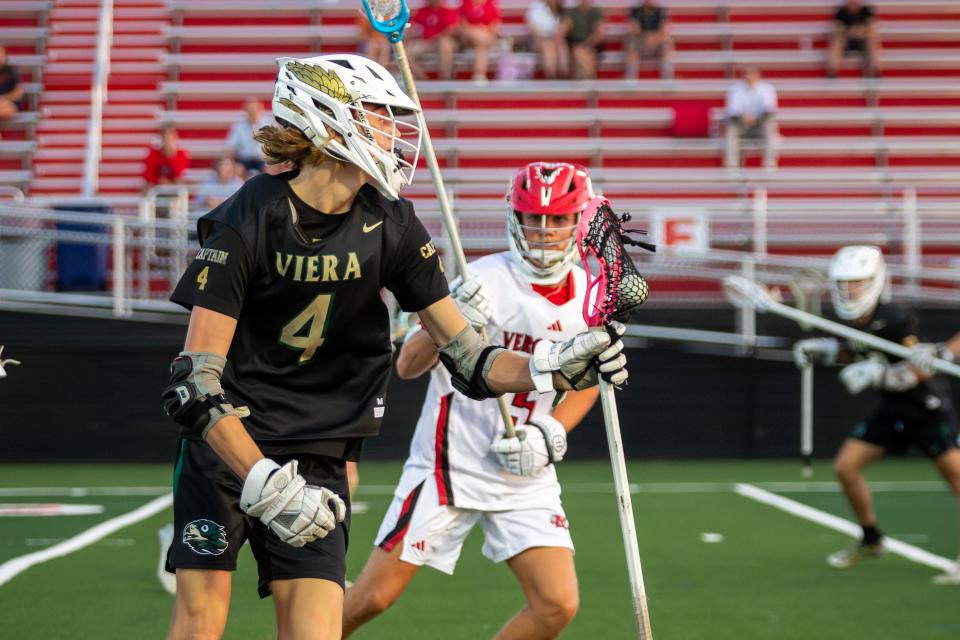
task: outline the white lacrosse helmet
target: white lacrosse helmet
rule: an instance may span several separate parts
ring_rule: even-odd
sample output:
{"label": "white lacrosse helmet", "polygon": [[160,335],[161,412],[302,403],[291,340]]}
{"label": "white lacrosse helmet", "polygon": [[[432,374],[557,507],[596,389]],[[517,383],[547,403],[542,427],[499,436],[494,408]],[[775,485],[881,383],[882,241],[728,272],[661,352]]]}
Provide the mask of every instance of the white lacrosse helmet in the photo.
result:
{"label": "white lacrosse helmet", "polygon": [[880,249],[874,246],[854,245],[841,248],[832,258],[829,267],[829,275],[831,298],[837,316],[845,320],[854,320],[871,314],[877,306],[886,285],[886,271],[884,258]]}
{"label": "white lacrosse helmet", "polygon": [[[419,156],[421,132],[415,116],[419,109],[411,98],[406,95],[391,74],[382,66],[361,56],[348,54],[335,54],[302,59],[278,58],[279,69],[272,104],[273,114],[279,122],[299,129],[318,148],[335,159],[356,165],[371,177],[376,188],[387,198],[397,201],[401,189],[411,183]],[[385,105],[392,128],[384,132],[393,139],[393,149],[385,150],[377,143],[374,134],[380,132],[369,123],[369,118],[383,118],[363,106]]]}

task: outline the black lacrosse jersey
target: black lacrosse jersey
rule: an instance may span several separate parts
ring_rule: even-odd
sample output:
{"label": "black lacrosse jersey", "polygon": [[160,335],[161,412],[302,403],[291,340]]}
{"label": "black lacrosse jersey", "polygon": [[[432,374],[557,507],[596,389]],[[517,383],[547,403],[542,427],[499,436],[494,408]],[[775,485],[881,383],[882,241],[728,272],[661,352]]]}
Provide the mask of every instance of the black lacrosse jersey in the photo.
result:
{"label": "black lacrosse jersey", "polygon": [[[948,382],[935,375],[912,389],[903,392],[879,391],[884,407],[902,415],[906,418],[920,417],[932,411],[948,411],[952,408]],[[898,307],[880,302],[877,306],[868,323],[858,329],[889,341],[909,347],[919,342],[916,314]],[[871,350],[865,345],[852,341],[846,341],[845,348],[850,354],[856,356],[866,356]],[[885,356],[895,363],[901,360],[892,356]]]}
{"label": "black lacrosse jersey", "polygon": [[242,420],[252,437],[267,451],[295,451],[298,444],[335,439],[352,439],[376,435],[387,406],[385,396],[392,354],[389,315],[380,295],[382,287],[391,291],[404,311],[419,311],[448,295],[448,287],[435,246],[407,200],[389,201],[368,184],[359,191],[349,212],[340,216],[322,214],[302,202],[288,185],[295,172],[273,176],[263,174],[248,180],[238,192],[197,222],[201,248],[175,288],[171,300],[189,309],[197,305],[238,319],[222,382],[227,397],[235,406],[246,406],[251,414]]}

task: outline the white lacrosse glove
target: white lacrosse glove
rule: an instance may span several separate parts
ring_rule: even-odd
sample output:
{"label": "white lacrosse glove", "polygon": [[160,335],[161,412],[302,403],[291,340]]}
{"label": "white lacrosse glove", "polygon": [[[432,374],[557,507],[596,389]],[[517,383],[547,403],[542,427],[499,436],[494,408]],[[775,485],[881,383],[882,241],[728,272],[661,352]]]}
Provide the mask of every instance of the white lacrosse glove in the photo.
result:
{"label": "white lacrosse glove", "polygon": [[324,537],[346,518],[346,505],[339,496],[328,489],[307,484],[305,479],[299,474],[297,461],[291,461],[282,466],[269,459],[264,459],[256,463],[245,479],[240,500],[240,508],[250,516],[258,518],[282,540],[296,547],[301,547],[308,543]]}
{"label": "white lacrosse glove", "polygon": [[492,312],[487,291],[481,279],[475,276],[465,281],[459,275],[451,284],[451,295],[464,316],[473,327],[479,332],[481,328],[485,328],[492,317]]}
{"label": "white lacrosse glove", "polygon": [[849,393],[855,395],[869,388],[879,388],[883,386],[884,377],[888,367],[886,363],[878,358],[870,357],[845,367],[839,372],[839,377]]}
{"label": "white lacrosse glove", "polygon": [[492,444],[490,449],[496,454],[505,470],[513,474],[523,476],[535,476],[549,464],[561,461],[567,449],[566,431],[561,423],[550,415],[536,417],[528,424],[516,429],[516,437],[510,439],[502,432]]}
{"label": "white lacrosse glove", "polygon": [[840,379],[851,394],[857,394],[867,388],[875,388],[893,392],[905,392],[919,385],[919,379],[910,362],[906,360],[890,365],[882,355],[874,354],[868,358],[846,367],[840,373]]}
{"label": "white lacrosse glove", "polygon": [[839,341],[835,338],[812,338],[797,341],[793,347],[793,357],[797,368],[803,368],[811,364],[832,365],[836,363],[839,350]]}
{"label": "white lacrosse glove", "polygon": [[908,356],[908,360],[910,364],[928,375],[932,375],[936,373],[933,367],[934,361],[938,358],[945,360],[949,362],[954,360],[954,354],[942,344],[926,343],[919,343],[910,348]]}
{"label": "white lacrosse glove", "polygon": [[[536,343],[530,362],[530,372],[537,391],[543,393],[554,390],[552,372],[557,371],[565,382],[555,390],[582,390],[596,385],[601,374],[607,382],[619,387],[624,384],[628,377],[622,340],[618,339],[625,331],[625,325],[614,321],[607,327],[592,327],[561,344],[543,340]],[[611,338],[611,332],[617,337],[614,343]]]}

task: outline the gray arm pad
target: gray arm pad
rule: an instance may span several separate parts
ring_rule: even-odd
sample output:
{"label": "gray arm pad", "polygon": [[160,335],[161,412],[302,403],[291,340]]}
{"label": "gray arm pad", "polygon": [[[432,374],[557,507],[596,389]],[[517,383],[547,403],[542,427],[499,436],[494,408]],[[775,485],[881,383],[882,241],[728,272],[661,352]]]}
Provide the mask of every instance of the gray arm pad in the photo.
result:
{"label": "gray arm pad", "polygon": [[505,349],[487,344],[472,326],[468,325],[447,344],[439,348],[439,359],[451,375],[454,388],[474,400],[479,400],[497,396],[487,385],[488,376],[495,360]]}
{"label": "gray arm pad", "polygon": [[220,381],[226,361],[221,355],[205,352],[184,352],[180,353],[170,366],[171,379],[169,385],[162,394],[162,409],[190,434],[205,439],[208,433],[220,420],[229,415],[243,417],[250,414],[242,408],[237,410],[225,397]]}

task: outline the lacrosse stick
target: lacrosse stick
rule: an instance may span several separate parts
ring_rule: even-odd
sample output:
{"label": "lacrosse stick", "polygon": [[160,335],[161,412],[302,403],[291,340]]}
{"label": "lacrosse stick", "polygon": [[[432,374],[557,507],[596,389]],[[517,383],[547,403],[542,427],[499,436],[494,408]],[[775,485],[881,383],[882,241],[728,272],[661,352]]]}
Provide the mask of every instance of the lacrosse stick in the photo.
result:
{"label": "lacrosse stick", "polygon": [[809,362],[801,369],[801,454],[803,467],[802,472],[805,479],[813,476],[812,463],[813,441],[813,363]]}
{"label": "lacrosse stick", "polygon": [[[741,276],[726,276],[723,281],[724,292],[730,302],[738,308],[753,308],[762,313],[768,312],[785,317],[799,323],[803,323],[820,330],[867,346],[902,359],[909,359],[910,349],[904,346],[858,330],[794,308],[773,300],[768,291],[761,285]],[[960,378],[960,365],[937,358],[932,362],[932,367],[936,372]]]}
{"label": "lacrosse stick", "polygon": [[[588,326],[604,326],[615,320],[626,320],[632,310],[644,302],[648,294],[648,286],[625,251],[624,242],[635,244],[652,250],[654,246],[631,240],[621,226],[621,222],[630,218],[625,214],[621,220],[613,212],[606,198],[596,197],[588,204],[581,217],[577,232],[577,246],[587,274],[587,290],[583,310],[584,318]],[[619,516],[626,557],[636,624],[640,640],[653,640],[640,558],[615,396],[615,388],[601,377],[599,384],[601,401],[619,511]],[[588,259],[592,255],[599,266],[599,274],[593,277]]]}
{"label": "lacrosse stick", "polygon": [[[458,271],[465,282],[468,278],[468,268],[464,252],[431,139],[403,42],[403,33],[409,18],[409,11],[405,0],[363,0],[364,9],[372,27],[386,36],[390,40],[408,94],[415,104],[420,108],[416,115],[421,131],[424,155],[433,183],[440,207],[444,224]],[[500,396],[497,401],[507,438],[516,437],[513,421],[504,398]],[[481,328],[481,337],[486,340],[486,330]]]}

